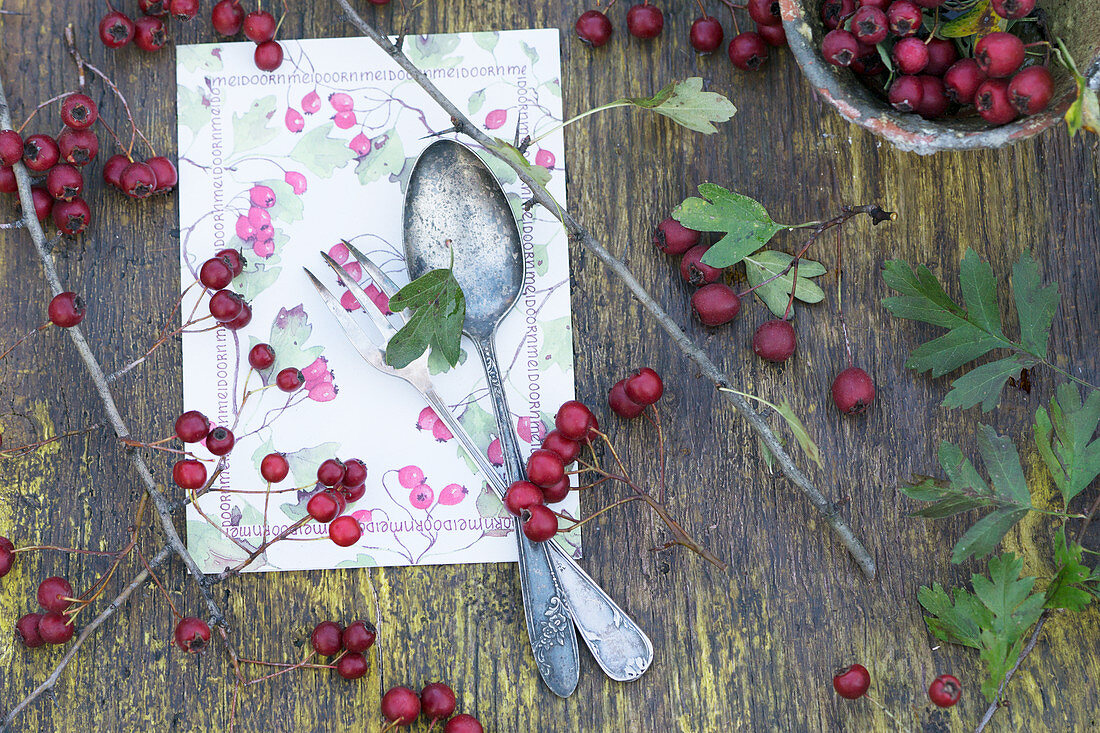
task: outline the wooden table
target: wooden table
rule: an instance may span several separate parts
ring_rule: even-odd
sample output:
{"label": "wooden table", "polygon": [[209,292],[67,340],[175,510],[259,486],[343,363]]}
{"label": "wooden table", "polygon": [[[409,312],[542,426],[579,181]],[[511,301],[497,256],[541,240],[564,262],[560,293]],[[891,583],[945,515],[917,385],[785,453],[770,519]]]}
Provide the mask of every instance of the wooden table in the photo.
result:
{"label": "wooden table", "polygon": [[[825,470],[810,473],[844,511],[879,563],[879,577],[866,581],[800,493],[765,468],[748,428],[590,254],[572,251],[578,392],[597,405],[613,382],[643,364],[666,375],[672,512],[732,566],[725,575],[684,551],[648,552],[666,538],[656,518],[633,508],[598,519],[587,533],[585,568],[649,630],[658,654],[651,670],[635,684],[609,683],[585,653],[579,690],[560,701],[539,684],[526,641],[514,566],[474,566],[332,571],[245,576],[217,590],[231,612],[239,652],[254,658],[294,660],[314,622],[371,613],[377,592],[382,637],[370,676],[353,685],[320,673],[291,674],[247,689],[239,697],[238,731],[377,731],[380,687],[445,679],[490,731],[891,731],[890,721],[865,701],[841,701],[829,686],[834,667],[859,660],[871,669],[874,693],[913,731],[971,730],[983,711],[976,652],[940,646],[926,631],[915,596],[921,584],[961,584],[977,566],[952,567],[948,552],[965,523],[907,518],[914,506],[894,489],[913,472],[936,473],[935,448],[945,438],[973,453],[977,425],[988,421],[1022,445],[1031,474],[1041,474],[1028,427],[1035,407],[1049,400],[1055,375],[1038,370],[1031,395],[1010,389],[995,413],[947,411],[939,406],[950,380],[915,376],[903,367],[906,353],[936,330],[891,318],[878,303],[887,294],[878,270],[889,257],[921,262],[951,280],[968,246],[992,261],[1002,287],[1019,252],[1030,249],[1064,294],[1051,345],[1058,364],[1097,381],[1100,167],[1095,138],[1071,139],[1060,129],[1005,150],[923,158],[898,152],[842,119],[813,96],[788,52],[775,53],[762,74],[737,73],[722,53],[696,58],[685,40],[697,7],[677,2],[661,38],[645,44],[626,35],[623,3],[612,10],[617,35],[596,52],[581,45],[570,31],[582,3],[427,1],[401,21],[400,4],[361,10],[388,31],[442,32],[535,27],[562,28],[565,102],[569,115],[624,95],[647,95],[668,81],[700,74],[742,110],[717,136],[695,135],[651,115],[616,109],[568,129],[570,207],[634,272],[742,389],[795,406],[825,453]],[[845,307],[858,361],[878,380],[880,400],[864,419],[840,419],[827,398],[828,385],[843,363],[842,337],[833,311],[835,276],[826,276],[827,304],[799,310],[800,351],[781,369],[753,357],[747,342],[766,310],[754,301],[731,327],[711,332],[689,321],[688,289],[650,243],[650,228],[704,180],[759,198],[781,222],[823,218],[845,204],[877,202],[900,213],[897,223],[873,228],[864,220],[843,230]],[[221,649],[188,659],[168,644],[173,624],[163,599],[148,585],[132,598],[64,674],[56,703],[41,699],[18,722],[23,731],[224,731],[230,719],[232,675]],[[97,218],[88,235],[59,247],[61,276],[92,302],[85,326],[93,348],[109,368],[144,351],[167,318],[178,286],[175,200],[137,203],[97,186],[89,201]],[[122,546],[139,492],[120,446],[104,429],[2,464],[0,533],[28,541],[106,549]],[[90,60],[114,75],[158,145],[172,149],[175,134],[173,53],[108,52],[94,37],[100,4],[6,2],[0,20],[0,70],[19,119],[39,101],[74,86],[75,75],[60,36],[65,23],[74,22]],[[1052,618],[994,720],[994,731],[1079,731],[1094,728],[1100,700],[1093,673],[1100,661],[1100,611]],[[102,420],[101,408],[67,339],[51,330],[0,362],[0,419],[6,446]],[[108,567],[104,558],[38,552],[0,583],[0,708],[7,709],[43,680],[63,652],[57,649],[25,650],[11,641],[13,619],[32,608],[35,583],[50,574],[89,579]],[[180,349],[173,343],[117,384],[126,416],[144,438],[165,436],[180,409]],[[48,290],[24,232],[0,232],[1,347],[42,321]],[[341,36],[352,32],[332,2],[292,3],[283,37]],[[1050,524],[1032,514],[1003,546],[1026,556],[1028,572],[1049,575]],[[608,419],[609,430],[652,478],[657,468],[649,430]],[[967,685],[962,703],[946,712],[931,708],[923,690],[941,672],[953,672]],[[175,561],[160,575],[184,612],[201,612],[194,585]],[[177,29],[179,43],[213,39],[207,22]],[[815,254],[832,270],[836,239],[826,238]],[[159,478],[167,479],[168,458],[154,455]],[[799,240],[782,235],[776,242],[791,251]],[[14,218],[12,204],[3,203],[0,221]],[[113,589],[137,571],[128,565]],[[587,511],[607,500],[586,497]]]}

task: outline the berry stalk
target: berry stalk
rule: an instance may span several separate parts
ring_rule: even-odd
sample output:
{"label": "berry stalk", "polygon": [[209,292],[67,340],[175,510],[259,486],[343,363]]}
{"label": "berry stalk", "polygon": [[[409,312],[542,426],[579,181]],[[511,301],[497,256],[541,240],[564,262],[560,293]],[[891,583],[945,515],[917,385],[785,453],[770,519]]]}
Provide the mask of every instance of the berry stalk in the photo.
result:
{"label": "berry stalk", "polygon": [[[562,222],[572,240],[580,244],[597,256],[626,286],[685,355],[693,361],[716,388],[731,387],[727,377],[702,349],[685,334],[679,325],[653,298],[638,281],[624,263],[613,255],[571,214],[558,204],[544,186],[532,178],[525,165],[511,160],[497,150],[496,143],[468,119],[466,115],[440,91],[428,77],[384,35],[364,20],[352,7],[348,0],[336,0],[351,24],[382,48],[451,118],[457,131],[467,135],[510,166],[530,189],[534,200]],[[833,504],[795,463],[764,419],[740,395],[725,392],[726,397],[768,448],[785,475],[804,494],[822,515],[868,578],[874,578],[876,571],[874,560]]]}

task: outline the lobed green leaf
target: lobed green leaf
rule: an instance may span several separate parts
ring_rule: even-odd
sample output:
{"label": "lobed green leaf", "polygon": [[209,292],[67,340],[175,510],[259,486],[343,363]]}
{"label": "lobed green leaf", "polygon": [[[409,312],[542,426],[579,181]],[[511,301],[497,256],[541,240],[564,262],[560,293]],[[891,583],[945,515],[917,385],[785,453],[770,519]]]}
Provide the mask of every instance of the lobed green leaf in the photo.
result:
{"label": "lobed green leaf", "polygon": [[759,249],[784,227],[774,222],[760,203],[748,197],[728,190],[715,184],[705,183],[697,187],[702,198],[689,197],[673,211],[673,217],[686,227],[700,231],[723,232],[724,236],[707,251],[702,261],[714,267],[721,268],[732,266]]}

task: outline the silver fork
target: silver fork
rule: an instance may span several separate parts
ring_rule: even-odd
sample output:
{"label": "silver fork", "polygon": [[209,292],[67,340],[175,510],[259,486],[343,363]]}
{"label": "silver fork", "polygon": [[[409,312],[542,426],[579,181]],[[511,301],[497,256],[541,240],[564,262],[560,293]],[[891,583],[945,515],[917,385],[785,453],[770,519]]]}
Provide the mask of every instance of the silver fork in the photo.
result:
{"label": "silver fork", "polygon": [[[556,541],[545,543],[567,608],[548,607],[546,618],[541,620],[528,617],[528,629],[536,659],[543,674],[544,654],[559,644],[575,643],[575,635],[569,633],[569,616],[598,664],[609,677],[618,681],[635,680],[644,673],[653,661],[653,646],[646,634],[575,561]],[[336,261],[321,251],[325,261],[355,296],[382,338],[380,343],[366,333],[333,294],[307,269],[307,273],[327,306],[337,319],[352,344],[370,365],[382,372],[402,379],[417,389],[448,427],[491,486],[502,499],[507,489],[505,482],[435,390],[430,380],[426,353],[403,369],[394,369],[384,361],[385,345],[396,331],[381,311],[374,307],[365,291],[347,275]],[[346,243],[352,256],[387,297],[392,297],[399,289],[390,277],[354,246]],[[521,585],[526,602],[528,586],[521,553]],[[517,524],[516,532],[521,543],[526,540]],[[396,314],[395,319],[404,323],[404,315]]]}

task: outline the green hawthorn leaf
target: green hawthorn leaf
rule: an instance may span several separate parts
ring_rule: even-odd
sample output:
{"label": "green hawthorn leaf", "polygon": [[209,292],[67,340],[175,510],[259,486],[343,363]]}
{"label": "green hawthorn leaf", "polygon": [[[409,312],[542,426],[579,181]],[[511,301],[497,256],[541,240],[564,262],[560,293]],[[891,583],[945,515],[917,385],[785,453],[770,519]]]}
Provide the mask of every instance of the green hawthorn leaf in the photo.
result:
{"label": "green hawthorn leaf", "polygon": [[1013,356],[980,366],[952,382],[952,388],[943,401],[943,406],[950,408],[954,407],[969,408],[981,403],[983,412],[991,411],[998,403],[1001,391],[1009,378],[1018,376],[1022,370],[1035,365],[1035,361],[1024,357]]}
{"label": "green hawthorn leaf", "polygon": [[617,105],[624,103],[651,110],[667,117],[686,128],[706,134],[716,133],[717,129],[713,123],[728,121],[737,111],[732,102],[721,94],[702,90],[703,82],[702,77],[691,77],[681,82],[672,82],[652,97],[646,98],[627,98],[611,103]]}
{"label": "green hawthorn leaf", "polygon": [[1015,445],[1007,438],[998,435],[992,427],[981,424],[978,439],[978,446],[993,487],[994,494],[1006,502],[1012,502],[1021,506],[1030,506],[1030,494]]}
{"label": "green hawthorn leaf", "polygon": [[980,559],[990,554],[1002,540],[1005,534],[1028,513],[1028,509],[999,509],[989,513],[969,528],[953,547],[952,562],[958,564],[973,556]]}
{"label": "green hawthorn leaf", "polygon": [[989,33],[1007,28],[1007,21],[996,14],[991,7],[990,0],[978,0],[977,4],[962,14],[941,24],[936,31],[937,36],[943,38],[963,38],[975,35],[981,36]]}
{"label": "green hawthorn leaf", "polygon": [[550,170],[540,165],[534,165],[513,145],[499,138],[494,138],[495,143],[494,150],[501,154],[513,163],[518,165],[523,169],[540,185],[545,187],[551,179],[551,174]]}
{"label": "green hawthorn leaf", "polygon": [[1002,344],[1000,340],[990,336],[977,327],[964,323],[942,336],[927,342],[914,349],[905,365],[918,372],[931,371],[933,377],[940,377],[984,355]]}
{"label": "green hawthorn leaf", "polygon": [[[789,301],[794,277],[793,270],[762,285],[767,280],[774,277],[791,265],[794,256],[774,250],[764,250],[744,258],[746,276],[755,293],[777,317],[782,317]],[[825,273],[826,269],[818,262],[802,259],[799,263],[797,287],[795,291],[796,299],[809,303],[819,303],[824,297],[824,291],[808,278],[817,277]]]}
{"label": "green hawthorn leaf", "polygon": [[794,435],[798,443],[807,456],[821,468],[823,464],[819,448],[809,435],[805,427],[786,400],[778,404],[778,412],[784,419]]}
{"label": "green hawthorn leaf", "polygon": [[761,204],[751,198],[733,192],[714,184],[705,183],[697,186],[702,198],[689,197],[673,211],[673,217],[686,227],[700,231],[721,232],[725,235],[707,251],[703,258],[703,262],[714,267],[721,268],[732,266],[762,247],[779,231],[785,227],[773,221]]}
{"label": "green hawthorn leaf", "polygon": [[922,607],[933,616],[925,616],[926,622],[934,635],[944,641],[980,649],[981,626],[991,621],[991,616],[974,595],[963,589],[953,589],[953,599],[938,582],[929,587],[923,587],[918,590],[918,600]]}
{"label": "green hawthorn leaf", "polygon": [[1087,80],[1074,69],[1069,69],[1077,85],[1077,97],[1064,114],[1071,136],[1075,136],[1082,129],[1100,135],[1100,99],[1095,91],[1088,86]]}
{"label": "green hawthorn leaf", "polygon": [[414,361],[431,347],[433,356],[437,354],[452,368],[463,358],[460,343],[466,308],[464,295],[450,268],[441,268],[428,272],[404,287],[389,299],[389,308],[395,312],[410,310],[414,311],[403,327],[387,343],[385,362],[396,368],[403,368]]}
{"label": "green hawthorn leaf", "polygon": [[1055,559],[1059,566],[1058,571],[1047,587],[1046,593],[1045,607],[1056,609],[1062,608],[1078,611],[1082,610],[1092,601],[1092,595],[1085,585],[1092,577],[1092,571],[1081,563],[1083,552],[1082,545],[1066,542],[1064,525],[1055,535]]}
{"label": "green hawthorn leaf", "polygon": [[1057,285],[1053,283],[1045,287],[1041,286],[1038,266],[1029,254],[1025,251],[1014,266],[1012,282],[1015,303],[1020,323],[1021,341],[1027,351],[1038,357],[1045,358],[1047,354],[1047,345],[1052,322],[1060,299]]}
{"label": "green hawthorn leaf", "polygon": [[968,248],[961,263],[959,278],[964,302],[968,312],[969,320],[987,333],[1004,338],[995,294],[996,285],[992,269],[988,264],[982,261],[973,250]]}
{"label": "green hawthorn leaf", "polygon": [[1100,392],[1091,389],[1083,401],[1076,385],[1062,384],[1057,389],[1055,398],[1051,400],[1049,413],[1041,406],[1036,413],[1034,432],[1040,453],[1062,494],[1066,506],[1100,475],[1100,439],[1092,439],[1100,423]]}
{"label": "green hawthorn leaf", "polygon": [[407,366],[421,356],[430,346],[434,326],[429,318],[429,311],[425,308],[416,311],[410,316],[405,324],[388,342],[385,355],[385,360],[387,364],[399,369]]}

